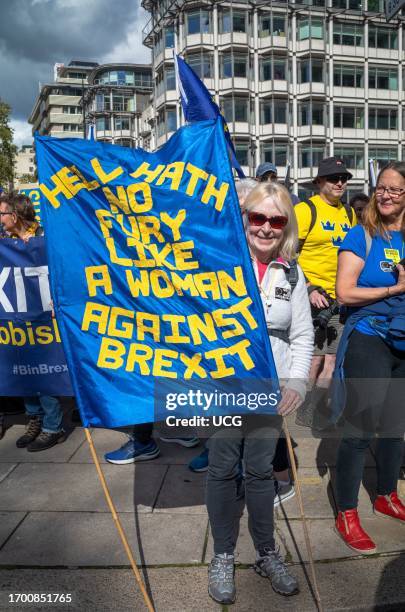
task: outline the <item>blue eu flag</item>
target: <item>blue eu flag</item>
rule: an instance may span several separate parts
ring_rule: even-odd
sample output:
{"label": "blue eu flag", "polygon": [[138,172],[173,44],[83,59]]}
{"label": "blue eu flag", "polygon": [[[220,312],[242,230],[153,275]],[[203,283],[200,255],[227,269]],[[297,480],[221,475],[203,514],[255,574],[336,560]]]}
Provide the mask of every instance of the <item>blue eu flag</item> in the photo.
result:
{"label": "blue eu flag", "polygon": [[225,136],[232,164],[240,178],[244,178],[245,176],[241,167],[237,160],[235,151],[226,121],[222,116],[219,107],[214,101],[212,96],[204,84],[199,78],[188,64],[179,56],[175,54],[175,63],[176,73],[184,116],[187,122],[192,122],[221,118],[223,123]]}

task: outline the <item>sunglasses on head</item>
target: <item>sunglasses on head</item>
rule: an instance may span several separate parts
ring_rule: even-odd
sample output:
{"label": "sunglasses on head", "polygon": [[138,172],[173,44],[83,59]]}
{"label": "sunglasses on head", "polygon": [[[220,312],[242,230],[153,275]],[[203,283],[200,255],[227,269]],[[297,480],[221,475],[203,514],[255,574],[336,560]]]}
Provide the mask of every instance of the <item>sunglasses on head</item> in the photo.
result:
{"label": "sunglasses on head", "polygon": [[283,229],[287,225],[288,221],[288,217],[280,215],[281,216],[276,216],[268,217],[262,213],[252,212],[248,212],[248,221],[250,225],[257,226],[261,226],[268,222],[273,229]]}
{"label": "sunglasses on head", "polygon": [[333,184],[337,184],[339,181],[343,183],[342,184],[346,183],[348,180],[348,176],[344,174],[343,175],[337,174],[333,175],[330,175],[326,176],[326,180],[331,183]]}

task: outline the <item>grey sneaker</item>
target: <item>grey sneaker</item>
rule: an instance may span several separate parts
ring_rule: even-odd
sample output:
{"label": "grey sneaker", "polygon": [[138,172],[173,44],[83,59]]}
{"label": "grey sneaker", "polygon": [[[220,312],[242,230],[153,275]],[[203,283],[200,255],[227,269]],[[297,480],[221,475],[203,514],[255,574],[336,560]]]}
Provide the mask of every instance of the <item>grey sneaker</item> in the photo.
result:
{"label": "grey sneaker", "polygon": [[261,554],[257,552],[256,562],[254,566],[255,571],[262,576],[270,579],[272,587],[277,593],[287,596],[294,595],[299,592],[298,582],[296,578],[290,574],[278,549],[274,550],[267,548]]}
{"label": "grey sneaker", "polygon": [[275,490],[274,507],[278,507],[279,505],[284,503],[294,497],[296,493],[294,485],[292,483],[280,485],[279,481],[275,481]]}
{"label": "grey sneaker", "polygon": [[236,594],[234,579],[234,555],[225,553],[215,555],[212,560],[208,569],[208,576],[209,580],[208,585],[208,593],[215,601],[221,604],[231,604],[235,602]]}

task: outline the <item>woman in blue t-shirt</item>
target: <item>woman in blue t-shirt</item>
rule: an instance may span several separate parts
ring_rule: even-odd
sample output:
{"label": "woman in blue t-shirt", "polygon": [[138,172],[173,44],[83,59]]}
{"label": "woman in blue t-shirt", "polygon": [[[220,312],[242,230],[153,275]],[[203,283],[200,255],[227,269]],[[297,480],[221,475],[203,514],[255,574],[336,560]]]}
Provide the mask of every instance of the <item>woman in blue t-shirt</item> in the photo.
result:
{"label": "woman in blue t-shirt", "polygon": [[380,173],[374,195],[363,213],[363,226],[357,226],[349,231],[339,251],[336,291],[339,302],[349,307],[352,322],[356,321],[344,355],[344,372],[348,399],[344,410],[345,432],[340,444],[337,461],[337,493],[338,515],[335,529],[349,547],[365,555],[376,552],[376,544],[361,527],[357,511],[359,489],[362,480],[365,456],[371,440],[378,433],[376,449],[377,477],[377,494],[374,504],[374,513],[405,523],[405,506],[397,494],[397,485],[403,453],[405,368],[405,352],[393,348],[384,324],[388,316],[371,316],[369,312],[385,303],[384,312],[390,310],[393,297],[405,294],[405,268],[398,263],[405,257],[405,161],[388,164]]}

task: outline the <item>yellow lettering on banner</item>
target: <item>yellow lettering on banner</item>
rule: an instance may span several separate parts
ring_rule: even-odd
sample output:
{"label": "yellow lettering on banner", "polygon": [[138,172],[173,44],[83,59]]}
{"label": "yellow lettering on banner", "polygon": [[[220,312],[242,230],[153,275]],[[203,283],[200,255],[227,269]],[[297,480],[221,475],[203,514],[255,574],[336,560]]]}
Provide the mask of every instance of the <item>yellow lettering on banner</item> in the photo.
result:
{"label": "yellow lettering on banner", "polygon": [[217,340],[218,337],[216,331],[214,322],[212,316],[208,313],[203,313],[202,315],[203,319],[201,319],[200,315],[194,314],[188,316],[188,323],[192,337],[193,343],[197,345],[202,344],[202,335],[210,342]]}
{"label": "yellow lettering on banner", "polygon": [[87,266],[85,269],[86,278],[89,296],[93,297],[97,295],[97,287],[103,288],[105,295],[109,295],[113,293],[111,279],[107,265],[101,265],[97,266]]}
{"label": "yellow lettering on banner", "polygon": [[87,190],[90,191],[97,189],[100,185],[99,184],[96,180],[90,181],[87,180],[83,175],[76,167],[77,166],[72,165],[70,168],[71,172],[77,175],[80,179],[84,185]]}
{"label": "yellow lettering on banner", "polygon": [[229,316],[227,317],[232,311],[231,307],[226,309],[218,309],[212,312],[212,315],[216,324],[219,328],[224,327],[231,327],[231,329],[227,331],[222,331],[222,337],[225,339],[235,336],[242,335],[245,333],[245,329],[241,324],[235,317]]}
{"label": "yellow lettering on banner", "polygon": [[102,334],[106,333],[107,326],[110,308],[109,306],[91,302],[87,302],[86,305],[81,328],[84,331],[88,331],[92,323],[96,324],[97,333]]}
{"label": "yellow lettering on banner", "polygon": [[226,196],[228,192],[229,187],[229,183],[222,183],[218,190],[215,185],[216,185],[217,177],[214,175],[210,175],[206,186],[200,201],[207,205],[212,196],[215,200],[215,210],[221,211],[223,207]]}
{"label": "yellow lettering on banner", "polygon": [[108,335],[116,337],[128,338],[128,339],[132,337],[134,329],[134,325],[127,321],[123,321],[120,327],[118,327],[118,319],[122,317],[130,319],[134,319],[134,312],[127,309],[122,308],[118,307],[112,307],[108,326]]}
{"label": "yellow lettering on banner", "polygon": [[120,368],[124,365],[125,345],[121,341],[109,338],[103,337],[102,340],[97,362],[97,366],[110,369],[116,369]]}
{"label": "yellow lettering on banner", "polygon": [[164,170],[156,181],[156,185],[159,186],[163,184],[165,180],[171,180],[171,190],[178,190],[180,185],[184,170],[185,162],[178,161],[168,164]]}
{"label": "yellow lettering on banner", "polygon": [[211,359],[215,360],[216,370],[210,370],[211,377],[215,379],[220,378],[227,376],[231,376],[235,374],[235,368],[226,366],[224,359],[225,355],[229,354],[227,348],[216,348],[205,353],[205,359]]}
{"label": "yellow lettering on banner", "polygon": [[190,344],[191,340],[189,336],[181,335],[179,328],[180,323],[186,323],[186,317],[182,315],[167,314],[162,316],[162,320],[169,323],[171,327],[171,334],[165,335],[164,340],[165,343],[171,343],[169,342],[178,343],[183,343]]}
{"label": "yellow lettering on banner", "polygon": [[157,239],[158,242],[163,243],[165,242],[165,238],[160,231],[160,221],[158,217],[152,216],[145,216],[147,215],[138,217],[138,224],[142,242],[145,244],[150,244],[150,237],[153,236]]}
{"label": "yellow lettering on banner", "polygon": [[[150,211],[153,206],[153,202],[152,198],[151,189],[147,183],[143,182],[141,183],[133,183],[127,187],[127,193],[129,204],[131,209],[134,213],[139,214]],[[143,196],[143,201],[139,201],[136,196],[138,193]]]}
{"label": "yellow lettering on banner", "polygon": [[160,339],[160,320],[159,315],[143,312],[136,312],[136,323],[138,338],[140,340],[145,340],[145,334],[150,334],[155,342],[158,342]]}
{"label": "yellow lettering on banner", "polygon": [[140,294],[145,297],[149,296],[150,292],[149,276],[147,270],[140,270],[140,277],[138,278],[134,277],[132,270],[125,270],[126,280],[132,297],[138,298]]}
{"label": "yellow lettering on banner", "polygon": [[169,368],[173,366],[173,362],[172,360],[178,358],[178,352],[170,349],[159,349],[159,348],[155,350],[155,355],[152,372],[153,376],[163,376],[167,378],[177,378],[177,372],[164,368]]}
{"label": "yellow lettering on banner", "polygon": [[80,190],[85,188],[85,184],[80,181],[80,177],[76,174],[72,172],[72,168],[64,167],[58,171],[58,175],[61,180],[69,190],[73,196],[77,194]]}
{"label": "yellow lettering on banner", "polygon": [[36,328],[37,341],[39,345],[40,344],[44,345],[52,343],[53,339],[54,339],[52,334],[51,332],[51,328],[47,326],[40,326]]}
{"label": "yellow lettering on banner", "polygon": [[59,172],[51,176],[50,179],[54,184],[54,188],[52,189],[48,188],[47,185],[40,183],[40,189],[43,194],[54,208],[59,208],[60,204],[59,199],[58,201],[57,196],[61,194],[65,196],[68,200],[74,197],[68,187],[64,184],[59,175],[60,170]]}
{"label": "yellow lettering on banner", "polygon": [[114,239],[111,236],[105,239],[106,245],[109,252],[111,263],[126,266],[132,266],[132,260],[128,258],[123,257],[119,257],[116,251],[116,247]]}
{"label": "yellow lettering on banner", "polygon": [[193,196],[199,181],[200,180],[207,180],[208,176],[208,173],[188,162],[185,169],[191,174],[186,190],[186,195]]}
{"label": "yellow lettering on banner", "polygon": [[217,272],[219,285],[221,290],[222,297],[226,299],[230,297],[230,293],[229,288],[233,291],[234,294],[240,297],[247,295],[247,291],[244,279],[242,267],[238,266],[234,268],[234,272],[235,278],[233,278],[226,272],[222,270]]}
{"label": "yellow lettering on banner", "polygon": [[234,305],[228,309],[233,313],[240,313],[245,319],[251,329],[256,329],[259,325],[252,315],[249,310],[249,306],[253,303],[251,298],[247,297]]}
{"label": "yellow lettering on banner", "polygon": [[[117,222],[126,236],[135,237],[138,241],[141,238],[138,225],[135,217],[131,215],[125,216],[122,214],[117,214],[115,218]],[[130,226],[129,230],[125,225],[126,220]]]}
{"label": "yellow lettering on banner", "polygon": [[230,347],[229,351],[231,355],[237,354],[239,357],[246,370],[250,370],[254,368],[254,363],[247,350],[251,346],[251,342],[246,339],[240,341],[231,347]]}
{"label": "yellow lettering on banner", "polygon": [[[175,292],[174,288],[167,274],[164,270],[153,270],[150,274],[150,281],[153,293],[156,297],[161,298],[165,298],[172,297]],[[159,282],[163,280],[163,284]]]}
{"label": "yellow lettering on banner", "polygon": [[113,213],[104,209],[100,209],[95,211],[96,216],[99,222],[100,227],[102,234],[104,238],[108,238],[110,235],[109,231],[112,227],[114,217]]}
{"label": "yellow lettering on banner", "polygon": [[202,273],[195,275],[194,280],[196,286],[198,290],[200,295],[204,298],[208,298],[207,291],[211,295],[213,300],[214,299],[216,300],[221,298],[220,291],[217,276],[215,272],[209,272],[205,273]]}
{"label": "yellow lettering on banner", "polygon": [[197,288],[195,287],[194,278],[192,275],[186,275],[184,278],[172,271],[171,276],[172,282],[177,294],[181,296],[184,295],[183,291],[189,291],[191,296],[195,297],[199,295]]}
{"label": "yellow lettering on banner", "polygon": [[173,236],[173,240],[176,241],[181,240],[180,227],[184,221],[186,217],[186,210],[181,208],[178,212],[175,218],[171,218],[166,212],[162,212],[160,216],[161,222],[167,225],[171,229]]}
{"label": "yellow lettering on banner", "polygon": [[119,176],[123,174],[123,169],[119,166],[114,169],[110,172],[105,172],[101,166],[100,161],[96,158],[90,159],[90,163],[96,175],[100,180],[102,184],[106,184],[110,182]]}
{"label": "yellow lettering on banner", "polygon": [[180,358],[184,365],[186,365],[186,369],[184,373],[184,379],[190,379],[194,373],[201,378],[206,378],[207,374],[203,367],[199,365],[202,358],[202,354],[196,353],[191,356],[189,356],[183,353],[180,353]]}
{"label": "yellow lettering on banner", "polygon": [[193,255],[192,250],[194,247],[194,242],[190,240],[188,241],[174,243],[172,246],[175,263],[175,269],[182,270],[187,270],[199,268],[199,263],[196,261],[186,261],[192,259]]}
{"label": "yellow lettering on banner", "polygon": [[146,376],[150,374],[150,368],[147,362],[153,359],[153,351],[151,347],[137,343],[131,343],[129,349],[127,362],[125,370],[131,372],[135,370],[135,364],[139,365],[139,373]]}
{"label": "yellow lettering on banner", "polygon": [[109,187],[103,187],[102,190],[110,206],[111,211],[114,213],[118,213],[119,210],[122,210],[126,215],[130,215],[130,210],[127,195],[124,186],[117,186],[116,191],[116,196],[113,192]]}
{"label": "yellow lettering on banner", "polygon": [[153,258],[148,258],[146,255],[146,249],[150,250],[150,249],[134,238],[129,237],[127,240],[127,245],[131,247],[134,246],[137,252],[138,258],[133,260],[134,265],[139,268],[144,267],[156,267],[157,264]]}
{"label": "yellow lettering on banner", "polygon": [[150,171],[150,165],[148,162],[144,162],[133,172],[129,175],[134,178],[139,178],[144,175],[145,179],[144,180],[149,183],[155,180],[159,175],[165,167],[163,164],[159,164],[157,167]]}
{"label": "yellow lettering on banner", "polygon": [[60,343],[61,341],[61,339],[57,323],[56,318],[54,318],[52,319],[54,331],[55,337],[56,342]]}

